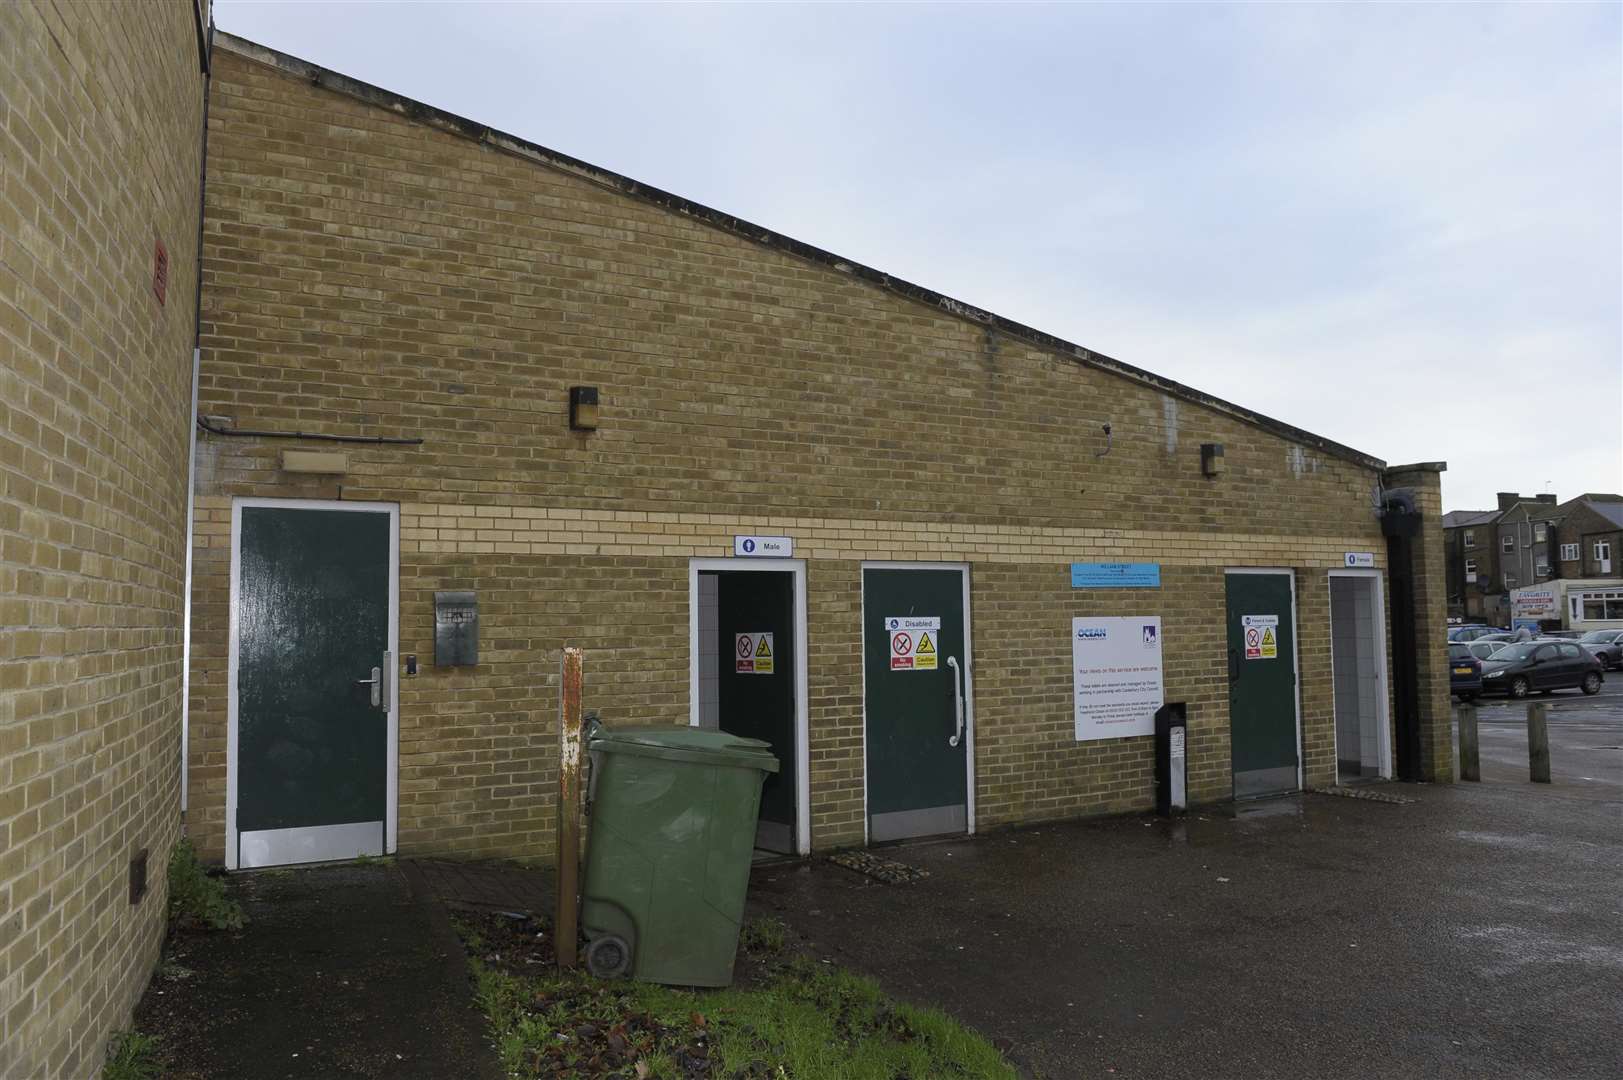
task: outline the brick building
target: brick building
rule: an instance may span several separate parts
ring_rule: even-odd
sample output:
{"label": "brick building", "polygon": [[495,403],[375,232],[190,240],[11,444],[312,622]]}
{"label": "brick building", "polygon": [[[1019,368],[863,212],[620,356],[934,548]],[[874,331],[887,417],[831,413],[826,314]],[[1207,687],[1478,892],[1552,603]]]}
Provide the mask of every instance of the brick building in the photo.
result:
{"label": "brick building", "polygon": [[[189,3],[100,5],[8,0],[0,9],[0,338],[0,974],[0,1078],[85,1077],[97,1073],[107,1032],[126,1020],[156,960],[164,932],[165,860],[179,831],[180,731],[190,397],[193,367],[204,75],[200,67],[203,18]],[[132,862],[144,854],[149,876],[145,895],[131,893]]]}
{"label": "brick building", "polygon": [[[0,666],[0,1064],[22,1075],[81,1076],[145,982],[161,935],[162,862],[181,822],[207,857],[238,868],[396,850],[403,854],[552,856],[560,648],[585,649],[588,701],[611,725],[700,723],[769,739],[784,767],[763,798],[761,845],[789,853],[1152,806],[1152,749],[1136,712],[1122,736],[1078,688],[1079,656],[1124,619],[1167,701],[1188,705],[1190,796],[1204,802],[1326,784],[1346,775],[1451,776],[1446,673],[1434,637],[1448,602],[1440,535],[1440,464],[1388,467],[1376,458],[754,225],[237,38],[213,34],[205,105],[198,49],[206,19],[185,3],[118,8],[123,23],[41,3],[0,8],[10,121],[0,222],[0,331],[6,347],[0,573],[8,626]],[[439,624],[477,630],[477,656],[438,651]],[[146,898],[129,903],[129,862],[143,850],[157,871]],[[202,164],[206,167],[202,254],[194,246]],[[187,457],[196,333],[196,451]],[[167,285],[152,273],[158,243],[167,253]]]}
{"label": "brick building", "polygon": [[[1539,621],[1548,629],[1563,627],[1583,630],[1616,617],[1605,614],[1616,587],[1611,583],[1623,576],[1623,495],[1590,493],[1559,503],[1552,493],[1527,498],[1515,493],[1498,493],[1496,511],[1452,511],[1442,516],[1448,597],[1448,614],[1451,619],[1509,625],[1513,618],[1511,593],[1554,582],[1560,584],[1540,592],[1560,601],[1540,609]],[[1590,617],[1584,616],[1587,592],[1595,592],[1589,604]]]}

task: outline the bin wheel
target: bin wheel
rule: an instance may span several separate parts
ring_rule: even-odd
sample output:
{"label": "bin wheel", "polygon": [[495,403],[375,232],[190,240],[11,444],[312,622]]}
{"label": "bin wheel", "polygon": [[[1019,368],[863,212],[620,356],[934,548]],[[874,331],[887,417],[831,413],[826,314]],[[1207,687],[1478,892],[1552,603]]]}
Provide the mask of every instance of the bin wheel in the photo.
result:
{"label": "bin wheel", "polygon": [[621,977],[628,973],[631,962],[631,954],[628,942],[616,935],[603,935],[593,940],[588,946],[586,952],[586,962],[589,972],[595,977],[602,979],[613,979]]}

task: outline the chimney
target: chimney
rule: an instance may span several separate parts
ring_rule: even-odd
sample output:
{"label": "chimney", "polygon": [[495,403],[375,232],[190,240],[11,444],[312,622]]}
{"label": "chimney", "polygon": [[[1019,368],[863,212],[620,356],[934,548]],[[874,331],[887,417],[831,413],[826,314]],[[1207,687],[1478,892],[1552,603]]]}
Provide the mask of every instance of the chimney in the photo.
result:
{"label": "chimney", "polygon": [[1497,497],[1498,509],[1502,512],[1511,509],[1522,500],[1521,496],[1517,493],[1511,492],[1498,492]]}
{"label": "chimney", "polygon": [[1543,493],[1536,496],[1536,502],[1543,504],[1555,505],[1558,501],[1557,495],[1553,493]]}

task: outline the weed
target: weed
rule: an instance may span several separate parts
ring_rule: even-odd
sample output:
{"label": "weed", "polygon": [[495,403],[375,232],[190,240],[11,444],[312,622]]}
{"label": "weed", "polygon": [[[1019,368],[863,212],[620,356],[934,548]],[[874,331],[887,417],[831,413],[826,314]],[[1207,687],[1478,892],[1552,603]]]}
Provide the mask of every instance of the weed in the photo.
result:
{"label": "weed", "polygon": [[353,861],[353,865],[359,867],[367,867],[392,864],[393,856],[380,855],[377,856],[361,853]]}
{"label": "weed", "polygon": [[197,858],[195,850],[189,838],[181,838],[172,849],[168,867],[169,906],[168,911],[171,923],[178,926],[201,926],[216,929],[240,929],[247,921],[240,905],[225,895],[224,883],[208,874]]}
{"label": "weed", "polygon": [[158,1038],[134,1031],[114,1033],[108,1047],[107,1059],[101,1074],[101,1080],[161,1080],[163,1065],[157,1054]]}
{"label": "weed", "polygon": [[774,917],[763,917],[754,920],[744,926],[740,936],[740,947],[747,952],[773,956],[783,952],[787,944],[787,926],[783,921]]}

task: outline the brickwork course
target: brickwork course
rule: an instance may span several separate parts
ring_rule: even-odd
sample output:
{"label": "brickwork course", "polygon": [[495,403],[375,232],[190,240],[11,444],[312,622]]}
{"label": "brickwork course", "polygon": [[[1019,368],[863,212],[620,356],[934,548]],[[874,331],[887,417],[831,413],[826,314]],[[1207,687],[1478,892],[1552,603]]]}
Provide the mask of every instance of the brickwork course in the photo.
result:
{"label": "brickwork course", "polygon": [[[166,859],[177,834],[186,496],[204,84],[190,2],[102,5],[10,0],[0,6],[0,626],[0,1037],[0,1078],[81,1078],[97,1074],[108,1032],[125,1025],[157,957],[164,929]],[[146,850],[150,889],[132,905],[128,880],[130,859]],[[167,252],[167,283],[160,304],[154,282],[157,245]]]}
{"label": "brickwork course", "polygon": [[[1302,749],[1308,785],[1335,782],[1327,575],[1348,550],[1386,553],[1373,499],[1383,463],[948,302],[909,291],[725,219],[679,210],[668,197],[223,34],[211,105],[201,411],[237,428],[422,437],[422,446],[348,446],[344,475],[302,476],[279,469],[284,442],[207,436],[199,443],[190,830],[210,858],[223,858],[227,777],[230,518],[236,496],[381,501],[400,505],[400,652],[433,655],[432,592],[475,589],[485,644],[476,669],[424,669],[400,685],[399,846],[402,853],[551,857],[560,648],[586,650],[586,701],[613,723],[686,723],[689,715],[689,560],[730,556],[735,533],[791,534],[807,566],[810,810],[814,849],[860,844],[865,839],[860,567],[864,561],[968,563],[972,580],[977,827],[1146,808],[1153,800],[1151,739],[1075,742],[1068,623],[1073,615],[1158,614],[1165,620],[1167,698],[1190,704],[1191,795],[1206,802],[1231,794],[1223,611],[1225,567],[1291,569],[1299,607]],[[1164,586],[1153,594],[1069,589],[1070,561],[1158,561]],[[601,388],[601,427],[589,435],[568,429],[568,386]],[[1200,445],[1226,445],[1224,475],[1202,476]]]}

